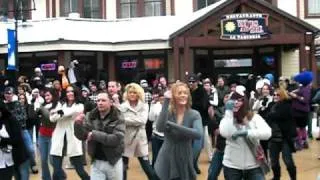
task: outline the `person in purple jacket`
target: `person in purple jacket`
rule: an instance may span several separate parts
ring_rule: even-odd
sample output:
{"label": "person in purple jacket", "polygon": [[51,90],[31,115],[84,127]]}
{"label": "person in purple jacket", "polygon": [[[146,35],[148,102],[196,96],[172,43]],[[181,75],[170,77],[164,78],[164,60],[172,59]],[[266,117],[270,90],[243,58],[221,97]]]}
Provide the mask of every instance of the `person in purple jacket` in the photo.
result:
{"label": "person in purple jacket", "polygon": [[307,137],[307,133],[306,128],[308,120],[308,114],[310,111],[311,89],[311,83],[313,79],[313,75],[312,72],[308,71],[304,71],[294,77],[294,80],[299,83],[300,83],[300,87],[297,89],[289,93],[292,99],[293,120],[295,121],[297,128],[296,148],[297,150],[301,150],[303,148],[308,148]]}

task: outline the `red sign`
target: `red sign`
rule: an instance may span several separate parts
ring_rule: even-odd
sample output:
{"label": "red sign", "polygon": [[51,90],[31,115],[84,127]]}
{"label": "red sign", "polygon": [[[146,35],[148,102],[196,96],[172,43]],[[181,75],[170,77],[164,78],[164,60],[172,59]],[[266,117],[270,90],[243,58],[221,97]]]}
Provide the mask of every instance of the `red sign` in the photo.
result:
{"label": "red sign", "polygon": [[136,60],[134,61],[126,61],[121,63],[121,68],[124,69],[133,69],[137,67],[137,61]]}
{"label": "red sign", "polygon": [[50,63],[46,64],[41,64],[41,70],[44,71],[52,71],[56,70],[56,64],[54,63]]}

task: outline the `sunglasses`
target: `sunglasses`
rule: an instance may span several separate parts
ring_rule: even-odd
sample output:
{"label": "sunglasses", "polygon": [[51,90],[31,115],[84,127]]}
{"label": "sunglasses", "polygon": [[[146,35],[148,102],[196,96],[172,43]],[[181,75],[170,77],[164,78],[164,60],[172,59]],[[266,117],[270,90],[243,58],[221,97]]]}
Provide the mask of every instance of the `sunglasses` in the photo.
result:
{"label": "sunglasses", "polygon": [[278,96],[280,95],[275,93],[273,96]]}

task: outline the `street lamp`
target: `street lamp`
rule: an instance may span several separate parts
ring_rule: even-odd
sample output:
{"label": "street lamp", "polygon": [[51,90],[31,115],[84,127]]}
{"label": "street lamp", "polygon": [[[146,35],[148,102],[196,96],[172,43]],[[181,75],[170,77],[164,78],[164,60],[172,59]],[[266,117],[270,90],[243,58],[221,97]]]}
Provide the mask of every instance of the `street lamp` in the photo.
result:
{"label": "street lamp", "polygon": [[15,68],[12,69],[8,68],[7,69],[7,73],[6,73],[11,83],[16,82],[17,78],[17,75],[19,71],[19,53],[18,49],[19,45],[18,38],[18,23],[19,19],[21,19],[23,23],[26,20],[23,16],[22,18],[23,13],[21,12],[27,12],[31,11],[36,10],[35,4],[34,0],[33,1],[32,0],[33,4],[32,8],[27,7],[26,9],[24,6],[26,0],[14,0],[13,3],[14,9],[12,10],[7,11],[9,12],[13,12],[14,14],[14,28],[15,48],[14,54],[15,62]]}

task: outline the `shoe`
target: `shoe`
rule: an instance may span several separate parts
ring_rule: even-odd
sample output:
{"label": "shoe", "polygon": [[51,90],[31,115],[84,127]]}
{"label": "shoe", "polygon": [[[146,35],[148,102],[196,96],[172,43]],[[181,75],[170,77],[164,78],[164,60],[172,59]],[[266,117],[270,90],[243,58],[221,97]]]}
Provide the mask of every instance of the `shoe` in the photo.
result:
{"label": "shoe", "polygon": [[304,149],[308,149],[309,147],[308,142],[304,142],[303,147]]}
{"label": "shoe", "polygon": [[32,174],[38,174],[38,170],[36,166],[32,166],[31,169]]}
{"label": "shoe", "polygon": [[320,141],[320,137],[317,137],[316,140],[319,141]]}

